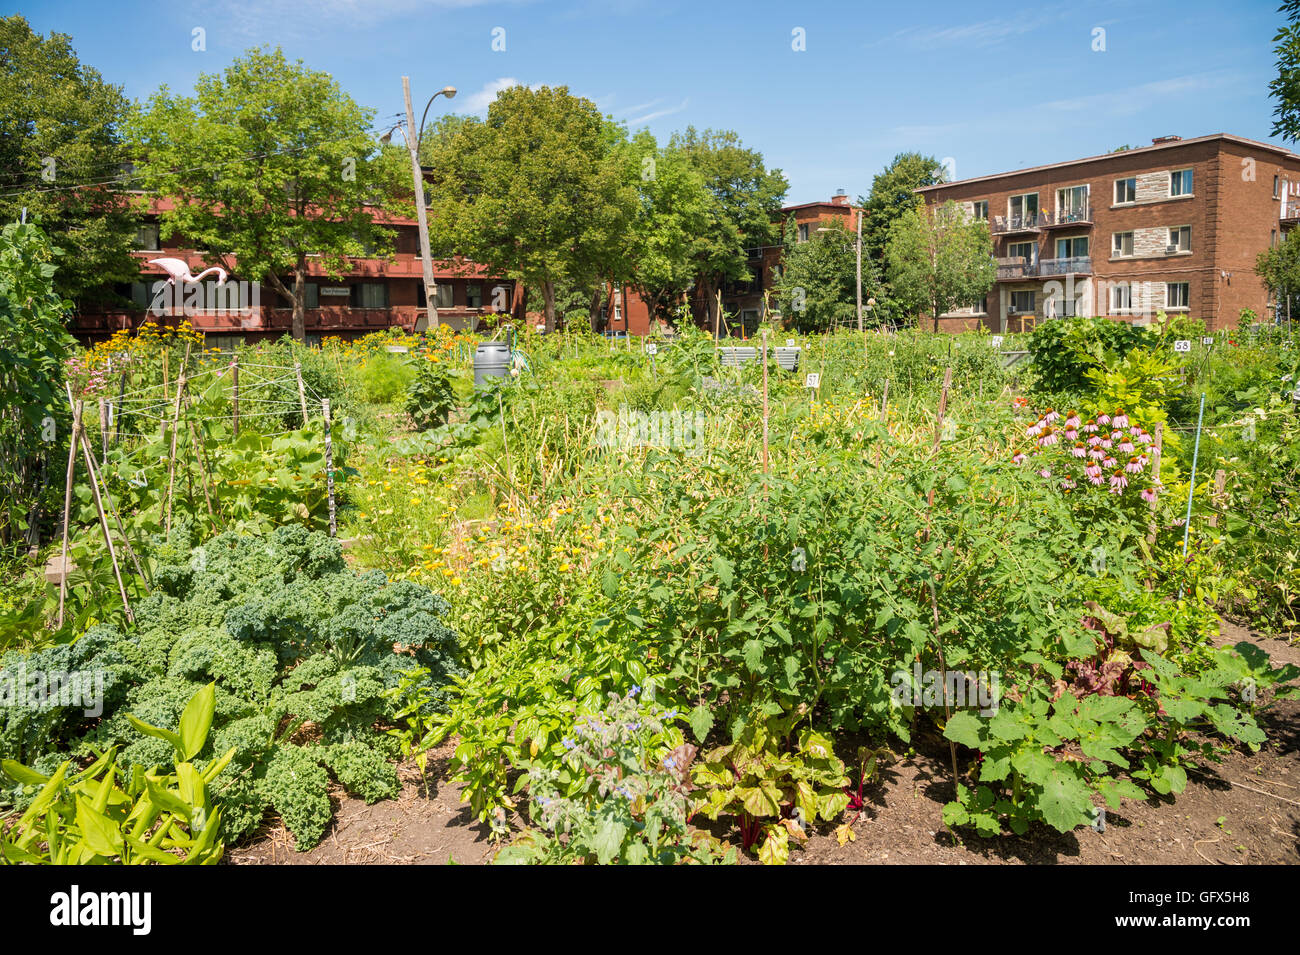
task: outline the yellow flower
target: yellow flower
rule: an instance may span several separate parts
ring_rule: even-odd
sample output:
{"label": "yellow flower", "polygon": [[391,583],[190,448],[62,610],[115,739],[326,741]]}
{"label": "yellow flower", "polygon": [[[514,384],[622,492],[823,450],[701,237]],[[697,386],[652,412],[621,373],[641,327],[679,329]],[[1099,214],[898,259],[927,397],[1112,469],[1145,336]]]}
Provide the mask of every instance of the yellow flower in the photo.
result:
{"label": "yellow flower", "polygon": [[570,570],[570,564],[566,563],[562,563],[559,567],[560,572],[566,572]]}

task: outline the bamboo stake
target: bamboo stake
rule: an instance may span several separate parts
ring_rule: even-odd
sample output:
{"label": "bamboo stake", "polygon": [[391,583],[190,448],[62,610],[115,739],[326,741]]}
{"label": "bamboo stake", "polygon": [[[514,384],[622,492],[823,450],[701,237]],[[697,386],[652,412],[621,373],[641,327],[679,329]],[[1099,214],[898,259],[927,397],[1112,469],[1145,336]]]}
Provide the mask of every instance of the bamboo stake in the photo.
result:
{"label": "bamboo stake", "polygon": [[187,415],[185,420],[191,441],[191,447],[199,468],[202,487],[208,512],[216,525],[216,518],[209,489],[210,476],[205,465],[205,458],[200,447],[196,430],[189,416],[191,407],[187,395],[185,403]]}
{"label": "bamboo stake", "polygon": [[329,536],[334,538],[337,534],[335,498],[332,459],[332,440],[330,406],[330,399],[322,399],[324,428],[329,525]]}
{"label": "bamboo stake", "polygon": [[308,413],[303,378],[302,378],[300,362],[294,361],[294,367],[300,401],[303,427],[305,428],[308,423]]}
{"label": "bamboo stake", "polygon": [[762,434],[763,440],[762,458],[766,489],[766,479],[769,469],[769,378],[767,360],[767,349],[768,329],[764,328],[762,334],[763,397],[763,430]]}
{"label": "bamboo stake", "polygon": [[1217,527],[1218,515],[1218,502],[1224,491],[1226,480],[1226,472],[1222,469],[1218,469],[1215,474],[1214,485],[1212,496],[1212,501],[1215,509],[1208,520],[1209,527]]}
{"label": "bamboo stake", "polygon": [[884,384],[880,406],[881,415],[883,421],[887,406],[890,382],[890,380],[886,377]]}
{"label": "bamboo stake", "polygon": [[237,440],[239,431],[239,371],[238,356],[237,354],[232,357],[232,419],[233,435]]}
{"label": "bamboo stake", "polygon": [[77,434],[80,426],[83,409],[83,401],[75,404],[66,475],[63,516],[59,603],[56,628],[61,628],[64,620],[64,610],[67,585],[70,511],[77,449]]}
{"label": "bamboo stake", "polygon": [[[1158,486],[1160,482],[1160,470],[1162,453],[1164,422],[1157,422],[1154,432],[1154,440],[1151,459],[1153,483]],[[1152,513],[1152,519],[1149,525],[1147,538],[1148,544],[1154,544],[1157,532],[1155,520],[1155,514],[1157,507],[1157,501],[1152,501],[1149,506]]]}
{"label": "bamboo stake", "polygon": [[124,369],[121,375],[117,405],[117,411],[113,418],[113,444],[116,445],[118,441],[120,433],[120,425],[123,412],[128,372]]}
{"label": "bamboo stake", "polygon": [[94,463],[83,423],[77,434],[86,463],[88,472],[92,475],[91,483],[93,498],[102,531],[109,554],[120,595],[122,599],[126,618],[129,623],[134,623],[134,618],[126,592],[115,548],[112,541],[98,482],[93,478],[94,470]]}
{"label": "bamboo stake", "polygon": [[[99,469],[95,466],[93,458],[89,453],[89,447],[87,443],[85,447],[91,479],[97,486],[102,488],[103,499],[106,503],[108,513],[112,516],[126,551],[132,561],[138,576],[147,584],[148,580],[130,542],[119,514],[108,492],[107,482],[103,478]],[[85,439],[84,428],[81,436]]]}
{"label": "bamboo stake", "polygon": [[173,496],[176,459],[181,406],[186,384],[186,365],[182,364],[179,374],[172,421],[171,426],[167,493],[166,498],[165,534],[170,535],[172,524]]}
{"label": "bamboo stake", "polygon": [[108,463],[107,459],[109,443],[109,405],[107,399],[100,398],[98,404],[100,427],[102,462],[102,466],[106,468]]}

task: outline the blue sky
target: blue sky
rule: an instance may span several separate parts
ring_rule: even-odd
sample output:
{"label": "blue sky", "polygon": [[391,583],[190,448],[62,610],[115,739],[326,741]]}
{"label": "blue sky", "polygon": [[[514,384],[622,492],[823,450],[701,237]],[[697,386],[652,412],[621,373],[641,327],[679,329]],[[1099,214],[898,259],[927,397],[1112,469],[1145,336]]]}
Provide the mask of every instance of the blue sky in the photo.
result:
{"label": "blue sky", "polygon": [[[822,200],[842,187],[855,197],[869,189],[872,176],[900,150],[916,149],[952,160],[958,179],[1100,153],[1124,144],[1141,145],[1158,135],[1227,132],[1267,141],[1271,122],[1272,37],[1281,20],[1276,1],[1104,0],[1090,3],[864,2],[732,2],[724,0],[211,0],[162,3],[40,0],[0,8],[25,14],[37,30],[69,33],[81,58],[138,99],[164,84],[188,93],[198,72],[216,72],[251,45],[280,45],[288,55],[332,73],[356,100],[385,117],[402,109],[400,76],[411,75],[418,111],[429,94],[450,83],[461,91],[449,108],[462,112],[481,111],[502,84],[567,85],[634,129],[646,125],[661,141],[685,126],[733,128],[790,179],[789,202]],[[206,51],[191,49],[195,27],[206,30]],[[494,28],[504,28],[505,51],[492,50]],[[796,50],[795,30],[802,30],[805,49]]]}

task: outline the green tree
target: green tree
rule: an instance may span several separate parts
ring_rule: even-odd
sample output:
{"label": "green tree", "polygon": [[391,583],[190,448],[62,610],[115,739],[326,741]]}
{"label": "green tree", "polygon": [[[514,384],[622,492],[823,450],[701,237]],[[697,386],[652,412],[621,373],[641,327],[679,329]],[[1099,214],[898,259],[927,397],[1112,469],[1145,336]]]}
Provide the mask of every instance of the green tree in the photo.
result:
{"label": "green tree", "polygon": [[863,255],[882,269],[885,263],[885,250],[893,225],[902,214],[922,202],[915,190],[921,187],[941,183],[947,180],[945,168],[937,158],[916,152],[904,152],[896,155],[890,164],[874,176],[869,196],[858,198],[858,206],[864,209],[863,236]]}
{"label": "green tree", "polygon": [[502,91],[489,107],[486,120],[472,119],[444,126],[429,144],[431,221],[431,241],[438,254],[461,254],[501,274],[541,288],[547,329],[555,327],[557,289],[591,289],[626,272],[626,237],[636,212],[637,196],[623,148],[625,132],[603,116],[591,101],[571,95],[566,87],[531,89],[519,85]]}
{"label": "green tree", "polygon": [[630,282],[658,318],[670,319],[695,279],[694,241],[708,229],[712,197],[687,153],[672,146],[659,149],[649,131],[641,131],[632,139],[631,150],[639,196],[638,210],[630,234]]}
{"label": "green tree", "polygon": [[1279,244],[1259,253],[1256,259],[1255,273],[1260,276],[1266,287],[1274,293],[1280,302],[1285,296],[1293,295],[1300,290],[1300,233],[1293,230],[1286,234]]}
{"label": "green tree", "polygon": [[1269,84],[1270,96],[1275,101],[1272,134],[1293,142],[1300,140],[1300,0],[1284,0],[1278,11],[1284,13],[1288,21],[1274,36],[1277,76]]}
{"label": "green tree", "polygon": [[773,219],[778,215],[788,188],[788,181],[779,169],[767,170],[759,151],[745,148],[736,132],[707,130],[701,133],[690,126],[684,133],[674,134],[668,148],[686,156],[703,181],[709,197],[705,215],[705,228],[695,236],[691,244],[691,258],[698,288],[705,303],[708,324],[711,329],[717,320],[717,292],[726,281],[747,281],[753,278],[748,269],[746,249],[775,243],[777,232]]}
{"label": "green tree", "polygon": [[[784,231],[784,248],[780,274],[774,286],[775,303],[781,314],[791,319],[800,331],[819,331],[834,325],[851,325],[856,329],[856,236],[841,222],[836,220],[822,230],[817,230],[806,242],[798,242],[794,218],[790,217]],[[863,302],[880,293],[879,280],[871,262],[863,260]],[[864,303],[864,317],[870,317]]]}
{"label": "green tree", "polygon": [[0,17],[0,171],[0,221],[17,221],[25,207],[29,221],[40,225],[68,255],[55,280],[59,294],[82,302],[113,298],[112,284],[137,279],[140,270],[131,255],[138,220],[118,181],[126,158],[119,129],[128,107],[120,87],[106,83],[97,71],[81,64],[72,48],[69,35],[53,32],[45,37],[33,32],[23,16]]}
{"label": "green tree", "polygon": [[889,280],[893,295],[910,314],[932,313],[935,331],[939,330],[939,316],[956,308],[974,303],[992,289],[996,276],[996,263],[992,254],[991,236],[986,222],[971,220],[950,200],[937,210],[921,205],[905,211],[895,222],[886,247]]}
{"label": "green tree", "polygon": [[235,60],[222,74],[200,74],[194,98],[174,96],[163,86],[133,118],[130,127],[140,180],[148,192],[175,198],[174,206],[160,216],[163,236],[184,235],[187,242],[221,260],[230,272],[235,261],[240,275],[265,282],[293,304],[292,334],[301,341],[305,336],[306,281],[310,262],[335,279],[352,270],[351,257],[386,255],[392,250],[393,232],[376,221],[375,211],[413,216],[408,157],[396,146],[383,151],[371,136],[373,112],[357,105],[328,73],[308,69],[300,60],[289,64],[281,51],[258,48]]}

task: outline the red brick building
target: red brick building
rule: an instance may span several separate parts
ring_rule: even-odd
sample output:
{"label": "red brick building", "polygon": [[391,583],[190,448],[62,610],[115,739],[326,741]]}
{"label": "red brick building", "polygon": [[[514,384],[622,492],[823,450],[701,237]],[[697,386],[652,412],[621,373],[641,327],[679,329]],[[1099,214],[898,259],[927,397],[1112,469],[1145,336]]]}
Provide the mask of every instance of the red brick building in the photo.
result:
{"label": "red brick building", "polygon": [[1273,298],[1253,269],[1257,254],[1279,240],[1283,229],[1300,220],[1300,156],[1280,147],[1222,133],[1189,139],[1166,135],[1146,147],[922,188],[917,190],[931,208],[953,200],[972,217],[989,221],[998,266],[996,283],[984,301],[941,317],[941,327],[951,330],[984,326],[996,331],[1019,331],[1046,317],[1087,314],[1140,322],[1161,311],[1203,318],[1210,329],[1235,326],[1242,309],[1253,309],[1262,321],[1273,320]]}
{"label": "red brick building", "polygon": [[[134,304],[132,308],[83,310],[75,315],[69,331],[86,341],[105,339],[118,329],[135,329],[148,320],[169,321],[185,318],[213,344],[224,346],[237,339],[252,340],[281,337],[291,331],[292,305],[265,282],[255,288],[231,261],[228,285],[219,289],[215,279],[205,279],[200,290],[189,287],[177,293],[156,283],[168,277],[160,267],[147,264],[150,259],[167,257],[185,260],[194,275],[221,261],[186,248],[183,238],[160,242],[158,216],[171,200],[155,200],[137,235],[137,257],[141,266],[141,280],[117,290]],[[343,278],[330,279],[321,268],[309,264],[305,324],[308,342],[329,335],[351,338],[393,326],[412,330],[426,309],[416,220],[376,214],[376,218],[395,233],[392,258],[354,258]],[[481,265],[464,261],[434,262],[439,320],[455,328],[466,328],[490,313],[519,311],[514,281],[490,276]]]}

